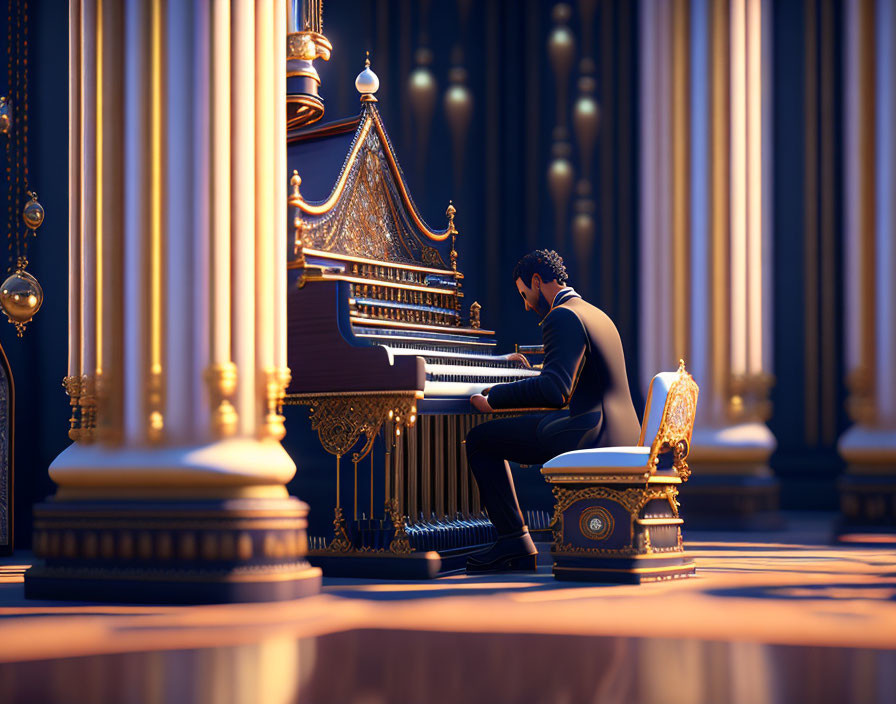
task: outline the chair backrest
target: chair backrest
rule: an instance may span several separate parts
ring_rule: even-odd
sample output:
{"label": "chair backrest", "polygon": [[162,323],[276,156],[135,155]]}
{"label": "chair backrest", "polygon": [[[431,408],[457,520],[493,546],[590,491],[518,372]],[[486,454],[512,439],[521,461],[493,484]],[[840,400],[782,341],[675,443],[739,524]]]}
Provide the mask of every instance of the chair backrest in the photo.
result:
{"label": "chair backrest", "polygon": [[661,454],[672,452],[673,456],[673,465],[682,479],[686,480],[690,473],[686,460],[688,455],[695,417],[699,388],[685,368],[683,359],[677,372],[665,372],[655,375],[648,392],[648,396],[639,444],[643,446],[649,441],[651,449],[648,465],[654,472]]}
{"label": "chair backrest", "polygon": [[639,446],[650,446],[659,431],[669,390],[677,377],[677,372],[661,372],[654,376],[649,386],[644,414],[640,433]]}

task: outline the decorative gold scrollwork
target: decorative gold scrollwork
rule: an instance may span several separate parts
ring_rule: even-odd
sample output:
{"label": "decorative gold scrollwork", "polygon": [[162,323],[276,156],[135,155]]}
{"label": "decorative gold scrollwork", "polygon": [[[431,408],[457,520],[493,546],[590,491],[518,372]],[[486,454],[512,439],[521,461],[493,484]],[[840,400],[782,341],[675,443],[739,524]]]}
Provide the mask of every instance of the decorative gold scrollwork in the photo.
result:
{"label": "decorative gold scrollwork", "polygon": [[[629,513],[631,526],[630,537],[634,539],[634,523],[641,511],[651,500],[668,500],[674,518],[678,518],[678,503],[676,499],[678,492],[674,486],[668,485],[661,488],[642,488],[638,487],[619,490],[601,486],[589,486],[579,489],[568,489],[554,484],[555,509],[549,525],[551,527],[555,545],[557,551],[577,551],[574,547],[563,542],[563,513],[577,501],[591,499],[607,499],[620,505]],[[632,550],[635,546],[630,546],[621,550]]]}
{"label": "decorative gold scrollwork", "polygon": [[328,551],[342,553],[351,551],[352,544],[347,533],[345,521],[341,507],[337,506],[334,510],[334,519],[333,523],[334,529],[334,538],[328,547]]}
{"label": "decorative gold scrollwork", "polygon": [[387,419],[395,421],[397,434],[402,427],[409,427],[416,422],[416,397],[414,392],[400,393],[387,393],[382,394],[320,395],[290,395],[283,398],[286,404],[310,406],[311,429],[317,431],[320,442],[328,453],[341,457],[349,452],[363,435],[366,440],[360,450],[352,454],[352,461],[357,463],[367,456],[380,429]]}
{"label": "decorative gold scrollwork", "polygon": [[672,382],[667,395],[659,430],[653,441],[647,467],[653,472],[658,465],[659,455],[668,452],[673,452],[673,465],[683,482],[691,475],[686,461],[694,424],[699,388],[685,368],[684,361],[680,360],[677,378]]}
{"label": "decorative gold scrollwork", "polygon": [[394,536],[389,546],[390,551],[397,554],[408,554],[412,552],[409,537],[405,527],[405,519],[400,513],[397,499],[393,498],[386,502],[386,511],[392,522],[394,529]]}
{"label": "decorative gold scrollwork", "polygon": [[80,408],[79,401],[82,391],[82,377],[78,376],[66,376],[63,380],[63,386],[70,399],[71,413],[71,418],[69,419],[70,427],[68,434],[71,440],[76,441],[79,439],[81,422],[79,415]]}

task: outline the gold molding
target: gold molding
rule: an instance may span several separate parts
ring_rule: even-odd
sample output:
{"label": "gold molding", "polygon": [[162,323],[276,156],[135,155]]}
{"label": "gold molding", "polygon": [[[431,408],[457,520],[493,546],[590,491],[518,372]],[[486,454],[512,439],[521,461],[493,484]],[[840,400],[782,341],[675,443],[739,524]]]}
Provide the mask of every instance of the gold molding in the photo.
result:
{"label": "gold molding", "polygon": [[432,241],[444,241],[452,234],[447,229],[443,232],[433,230],[424,223],[408,193],[401,170],[398,165],[381,121],[373,106],[366,108],[366,112],[355,138],[354,145],[347,158],[341,173],[329,197],[323,202],[314,204],[306,202],[301,195],[291,195],[287,203],[310,215],[323,215],[332,209],[340,199],[353,167],[370,131],[372,125],[375,128],[397,189],[410,217],[421,233]]}
{"label": "gold molding", "polygon": [[213,432],[217,438],[231,437],[235,434],[238,426],[238,415],[233,405],[233,399],[236,391],[238,380],[238,373],[236,365],[229,361],[210,365],[206,370],[204,376],[207,385],[212,407],[211,419]]}
{"label": "gold molding", "polygon": [[[308,256],[317,256],[363,264],[368,264],[374,266],[404,269],[426,273],[438,274],[444,276],[449,276],[456,273],[449,269],[439,269],[398,262],[389,262],[385,265],[383,261],[365,258],[355,255],[324,251],[306,247],[303,251]],[[294,262],[290,262],[287,268],[295,268]]]}

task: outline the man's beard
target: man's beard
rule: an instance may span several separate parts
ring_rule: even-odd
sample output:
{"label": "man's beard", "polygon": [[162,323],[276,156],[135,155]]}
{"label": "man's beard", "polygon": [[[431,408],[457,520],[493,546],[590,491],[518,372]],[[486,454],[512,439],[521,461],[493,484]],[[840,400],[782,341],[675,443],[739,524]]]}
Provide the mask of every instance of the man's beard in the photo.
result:
{"label": "man's beard", "polygon": [[542,290],[540,288],[537,301],[534,309],[539,318],[543,320],[550,311],[552,303],[547,300]]}

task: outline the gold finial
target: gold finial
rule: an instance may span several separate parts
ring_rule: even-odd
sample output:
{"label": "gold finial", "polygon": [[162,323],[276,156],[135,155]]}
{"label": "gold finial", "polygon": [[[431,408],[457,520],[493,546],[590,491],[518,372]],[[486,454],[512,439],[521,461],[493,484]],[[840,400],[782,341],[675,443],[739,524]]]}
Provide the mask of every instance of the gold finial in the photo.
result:
{"label": "gold finial", "polygon": [[292,188],[292,196],[300,200],[301,196],[300,191],[301,179],[299,175],[297,170],[293,170],[293,174],[290,180],[290,184]]}
{"label": "gold finial", "polygon": [[685,372],[685,363],[683,359],[684,358],[680,358],[678,372],[681,373]]}
{"label": "gold finial", "polygon": [[451,236],[451,241],[450,260],[453,272],[457,272],[457,258],[458,254],[456,250],[456,237],[458,233],[454,224],[454,219],[456,211],[452,200],[449,200],[449,205],[446,211],[446,214],[448,218],[448,226],[447,231]]}
{"label": "gold finial", "polygon": [[481,324],[480,320],[481,310],[481,306],[478,301],[474,301],[470,307],[470,323],[471,327],[475,329],[479,329]]}
{"label": "gold finial", "polygon": [[448,227],[448,232],[455,234],[457,233],[454,223],[454,218],[456,213],[456,209],[453,205],[453,201],[449,199],[449,205],[446,211],[446,213],[449,222]]}
{"label": "gold finial", "polygon": [[365,68],[369,68],[370,66],[370,53],[368,50],[366,53]]}

